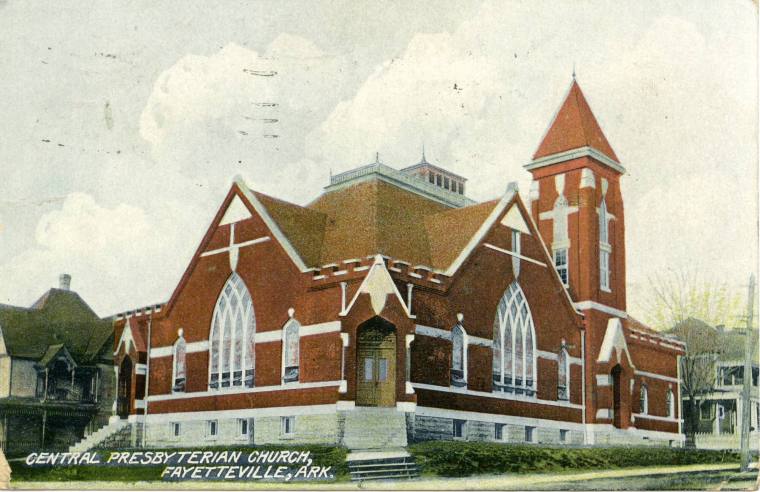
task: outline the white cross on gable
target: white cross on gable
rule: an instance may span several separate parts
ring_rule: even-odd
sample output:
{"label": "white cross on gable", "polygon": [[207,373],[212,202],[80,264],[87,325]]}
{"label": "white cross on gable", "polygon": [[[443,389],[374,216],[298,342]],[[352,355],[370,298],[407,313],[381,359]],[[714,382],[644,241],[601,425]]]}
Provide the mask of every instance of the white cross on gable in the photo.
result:
{"label": "white cross on gable", "polygon": [[251,240],[238,243],[235,243],[235,223],[230,223],[230,241],[228,246],[203,252],[200,256],[204,257],[227,252],[229,253],[229,257],[230,267],[232,271],[236,271],[239,255],[239,250],[244,247],[250,246],[268,241],[272,238],[265,236]]}

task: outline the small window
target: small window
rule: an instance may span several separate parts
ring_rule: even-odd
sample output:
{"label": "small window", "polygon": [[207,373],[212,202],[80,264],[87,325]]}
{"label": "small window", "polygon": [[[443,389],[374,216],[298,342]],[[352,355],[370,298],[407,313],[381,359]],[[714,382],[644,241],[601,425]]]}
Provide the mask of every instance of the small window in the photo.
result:
{"label": "small window", "polygon": [[466,421],[464,420],[454,419],[453,424],[453,438],[464,438],[465,434],[465,427]]}
{"label": "small window", "polygon": [[209,420],[211,421],[207,421],[207,432],[206,436],[209,438],[215,438],[218,434],[218,422],[215,420]]}
{"label": "small window", "polygon": [[464,186],[462,182],[459,182],[458,185],[458,193],[461,195],[465,194],[464,193]]}
{"label": "small window", "polygon": [[642,385],[640,392],[640,414],[648,414],[648,391],[646,385]]}
{"label": "small window", "polygon": [[495,426],[495,440],[499,441],[503,441],[504,439],[504,429],[506,424],[500,423],[496,423]]}
{"label": "small window", "polygon": [[431,184],[435,184],[435,177],[433,173],[431,171],[428,175],[429,181]]}
{"label": "small window", "polygon": [[239,436],[242,437],[248,437],[250,434],[250,423],[248,419],[238,419],[238,424]]}
{"label": "small window", "polygon": [[437,174],[436,177],[436,183],[438,187],[442,186],[442,176],[439,174]]}
{"label": "small window", "polygon": [[281,431],[283,436],[293,436],[295,432],[295,416],[286,416],[281,418]]}
{"label": "small window", "polygon": [[530,426],[526,426],[525,429],[525,434],[524,438],[525,442],[531,443],[534,442],[535,427]]}
{"label": "small window", "polygon": [[568,265],[567,248],[561,248],[554,251],[554,257],[555,267],[563,284],[563,285],[567,286],[569,281],[568,269]]}
{"label": "small window", "polygon": [[374,359],[371,357],[366,357],[364,360],[364,381],[373,381],[374,377]]}
{"label": "small window", "polygon": [[559,439],[561,443],[566,443],[568,440],[568,435],[569,431],[566,429],[560,429]]}
{"label": "small window", "polygon": [[171,428],[172,436],[177,437],[181,436],[181,426],[179,422],[172,422],[171,424]]}

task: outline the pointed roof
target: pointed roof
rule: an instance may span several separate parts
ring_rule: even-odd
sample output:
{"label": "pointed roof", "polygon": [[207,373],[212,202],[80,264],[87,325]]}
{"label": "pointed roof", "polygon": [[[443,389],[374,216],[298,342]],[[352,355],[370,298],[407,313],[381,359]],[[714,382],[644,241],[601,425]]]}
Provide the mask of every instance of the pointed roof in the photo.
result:
{"label": "pointed roof", "polygon": [[565,99],[541,143],[533,156],[533,160],[579,148],[590,147],[600,152],[619,164],[619,160],[604,134],[591,109],[577,81],[573,79],[570,89]]}

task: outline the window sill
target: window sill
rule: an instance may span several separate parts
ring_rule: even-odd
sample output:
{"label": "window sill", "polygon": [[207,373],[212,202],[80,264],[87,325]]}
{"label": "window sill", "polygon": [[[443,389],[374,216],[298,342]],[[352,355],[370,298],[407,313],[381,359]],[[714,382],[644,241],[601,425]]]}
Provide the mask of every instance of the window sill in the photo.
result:
{"label": "window sill", "polygon": [[611,289],[610,288],[600,287],[600,290],[606,293],[612,293]]}

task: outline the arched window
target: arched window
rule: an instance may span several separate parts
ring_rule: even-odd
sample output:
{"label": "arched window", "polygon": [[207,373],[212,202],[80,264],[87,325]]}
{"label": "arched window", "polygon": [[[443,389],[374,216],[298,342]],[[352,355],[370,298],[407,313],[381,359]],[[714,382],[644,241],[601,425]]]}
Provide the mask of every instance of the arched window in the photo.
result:
{"label": "arched window", "polygon": [[642,384],[640,392],[640,403],[639,401],[640,409],[640,414],[648,414],[648,391],[646,385]]}
{"label": "arched window", "polygon": [[299,363],[300,325],[298,321],[294,319],[290,319],[283,329],[283,364],[282,375],[283,383],[297,382],[299,379]]}
{"label": "arched window", "polygon": [[253,306],[250,294],[243,281],[234,271],[225,284],[219,296],[213,314],[210,338],[209,387],[213,389],[234,387],[244,385],[251,388],[254,384],[254,364],[255,356],[254,343],[256,326]]}
{"label": "arched window", "polygon": [[522,290],[517,282],[513,282],[503,296],[498,306],[494,324],[494,345],[493,349],[494,357],[494,389],[498,391],[514,392],[520,394],[535,395],[536,380],[535,339],[535,329],[529,306]]}
{"label": "arched window", "polygon": [[666,396],[666,403],[668,410],[668,417],[672,417],[671,418],[675,417],[675,404],[674,397],[672,389],[668,389]]}
{"label": "arched window", "polygon": [[467,361],[466,334],[462,326],[458,324],[452,329],[452,353],[451,376],[451,385],[461,387],[466,386],[466,371]]}
{"label": "arched window", "polygon": [[569,377],[570,373],[569,368],[569,360],[567,351],[564,347],[559,351],[558,362],[558,400],[570,400],[570,384]]}
{"label": "arched window", "polygon": [[600,242],[604,243],[609,244],[609,231],[608,212],[605,200],[602,200],[599,210],[599,220]]}
{"label": "arched window", "polygon": [[184,392],[186,387],[186,343],[183,336],[182,329],[180,329],[178,338],[174,345],[173,352],[173,375],[172,379],[173,383],[172,390],[174,392]]}

